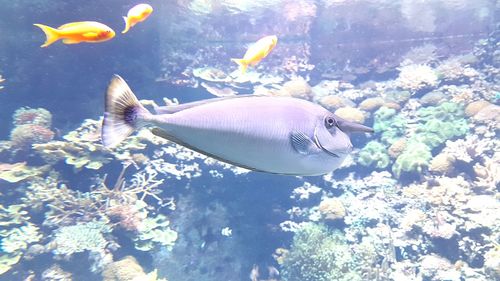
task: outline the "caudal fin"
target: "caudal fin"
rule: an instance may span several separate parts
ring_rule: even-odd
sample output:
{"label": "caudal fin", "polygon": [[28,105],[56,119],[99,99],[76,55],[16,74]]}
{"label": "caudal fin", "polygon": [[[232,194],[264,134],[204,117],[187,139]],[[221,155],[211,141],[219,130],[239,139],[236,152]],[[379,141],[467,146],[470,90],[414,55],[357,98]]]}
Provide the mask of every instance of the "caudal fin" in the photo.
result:
{"label": "caudal fin", "polygon": [[60,33],[57,29],[41,24],[33,24],[36,26],[42,29],[46,36],[46,40],[45,43],[40,47],[46,47],[50,45],[56,41],[60,39]]}
{"label": "caudal fin", "polygon": [[123,16],[123,18],[125,22],[125,28],[122,32],[122,34],[123,34],[129,31],[129,30],[131,26],[130,27],[130,22],[127,17]]}
{"label": "caudal fin", "polygon": [[248,65],[247,61],[243,59],[233,59],[235,58],[231,59],[231,61],[232,61],[239,65],[239,68],[241,72],[241,74],[245,74],[247,69]]}
{"label": "caudal fin", "polygon": [[147,121],[152,115],[147,109],[142,106],[125,81],[120,76],[115,75],[112,79],[108,87],[105,100],[105,110],[101,136],[104,147],[114,147],[120,143],[137,129],[145,125]]}

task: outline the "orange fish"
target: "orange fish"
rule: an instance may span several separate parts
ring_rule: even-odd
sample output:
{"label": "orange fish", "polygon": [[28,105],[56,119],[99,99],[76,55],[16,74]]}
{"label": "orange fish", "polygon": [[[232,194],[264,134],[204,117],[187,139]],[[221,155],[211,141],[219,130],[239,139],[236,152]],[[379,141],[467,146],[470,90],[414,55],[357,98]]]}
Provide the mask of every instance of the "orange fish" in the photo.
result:
{"label": "orange fish", "polygon": [[88,42],[92,43],[103,42],[111,39],[115,36],[115,32],[109,27],[101,23],[92,21],[86,21],[82,22],[75,22],[64,24],[56,29],[42,24],[33,24],[42,29],[46,36],[46,42],[40,47],[47,47],[61,38],[64,44],[75,44],[83,42]]}
{"label": "orange fish", "polygon": [[147,4],[138,4],[130,9],[128,12],[126,18],[125,16],[123,17],[125,21],[125,29],[121,32],[124,33],[128,32],[130,28],[134,26],[138,23],[143,21],[146,20],[153,11],[153,7]]}
{"label": "orange fish", "polygon": [[248,66],[254,66],[257,64],[270,53],[272,49],[276,46],[278,38],[274,35],[270,36],[267,36],[260,39],[254,44],[249,47],[242,59],[230,59],[234,62],[238,64],[241,72],[243,74],[245,73]]}

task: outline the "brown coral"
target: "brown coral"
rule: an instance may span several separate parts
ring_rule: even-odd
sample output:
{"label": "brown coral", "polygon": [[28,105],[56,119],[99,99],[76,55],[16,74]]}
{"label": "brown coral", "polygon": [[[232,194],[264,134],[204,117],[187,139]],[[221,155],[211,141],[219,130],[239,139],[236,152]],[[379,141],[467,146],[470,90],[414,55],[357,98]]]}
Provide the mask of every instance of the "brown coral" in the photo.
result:
{"label": "brown coral", "polygon": [[319,206],[319,210],[323,217],[327,220],[333,220],[342,219],[346,216],[346,211],[344,206],[341,200],[337,198],[325,198],[327,199],[322,200]]}
{"label": "brown coral", "polygon": [[156,271],[151,272],[153,273],[146,274],[141,266],[133,256],[127,256],[119,261],[114,262],[107,265],[104,269],[102,273],[103,281],[152,281],[157,280]]}
{"label": "brown coral", "polygon": [[336,115],[349,121],[355,122],[358,123],[364,123],[365,119],[365,117],[362,111],[356,108],[350,107],[344,107],[340,108],[335,111],[335,115]]}
{"label": "brown coral", "polygon": [[492,104],[484,100],[477,100],[479,101],[475,101],[468,104],[465,109],[465,114],[470,117],[474,116],[475,115],[480,111],[487,106]]}
{"label": "brown coral", "polygon": [[434,157],[431,161],[429,169],[431,172],[435,172],[441,174],[449,174],[453,172],[455,159],[454,157],[445,153],[441,153]]}
{"label": "brown coral", "polygon": [[384,105],[385,101],[382,98],[378,97],[374,97],[372,98],[368,98],[363,101],[359,104],[359,108],[362,110],[371,111],[373,111]]}
{"label": "brown coral", "polygon": [[406,146],[406,139],[402,138],[397,140],[389,147],[388,152],[389,156],[395,159],[396,158],[405,150]]}

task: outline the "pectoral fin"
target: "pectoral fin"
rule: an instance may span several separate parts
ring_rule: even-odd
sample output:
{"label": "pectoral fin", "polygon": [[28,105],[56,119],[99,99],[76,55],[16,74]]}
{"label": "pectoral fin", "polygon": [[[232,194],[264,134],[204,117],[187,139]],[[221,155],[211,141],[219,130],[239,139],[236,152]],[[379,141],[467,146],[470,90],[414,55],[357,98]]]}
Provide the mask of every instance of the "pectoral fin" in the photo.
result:
{"label": "pectoral fin", "polygon": [[293,148],[299,153],[305,155],[306,155],[319,152],[319,149],[312,139],[311,140],[308,136],[303,133],[299,132],[292,132],[290,136],[291,143]]}
{"label": "pectoral fin", "polygon": [[81,42],[81,41],[76,40],[72,39],[64,39],[61,41],[65,44],[77,44]]}

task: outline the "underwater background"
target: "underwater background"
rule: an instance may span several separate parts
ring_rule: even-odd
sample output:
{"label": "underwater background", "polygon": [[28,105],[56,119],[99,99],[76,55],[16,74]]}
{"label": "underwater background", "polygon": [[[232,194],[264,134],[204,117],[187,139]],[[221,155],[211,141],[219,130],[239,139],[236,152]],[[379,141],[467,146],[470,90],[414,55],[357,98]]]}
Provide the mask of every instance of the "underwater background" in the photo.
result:
{"label": "underwater background", "polygon": [[[149,1],[155,12],[124,35],[122,15],[139,2],[111,0],[103,1],[20,0],[2,2],[0,9],[0,245],[0,280],[89,280],[250,281],[421,280],[500,280],[500,29],[498,1],[436,0],[432,1],[252,0],[205,0]],[[253,172],[226,164],[157,137],[146,127],[113,150],[102,147],[100,136],[105,90],[113,74],[122,75],[145,105],[182,103],[216,97],[249,94],[296,97],[318,103],[341,117],[373,127],[376,133],[351,136],[354,150],[339,169],[327,175],[314,177],[284,176]],[[67,45],[57,42],[46,48],[40,48],[46,37],[34,23],[56,26],[83,20],[101,21],[115,30],[117,36],[108,42]],[[267,35],[278,35],[278,43],[268,56],[242,76],[230,58],[241,58],[250,44]]]}

